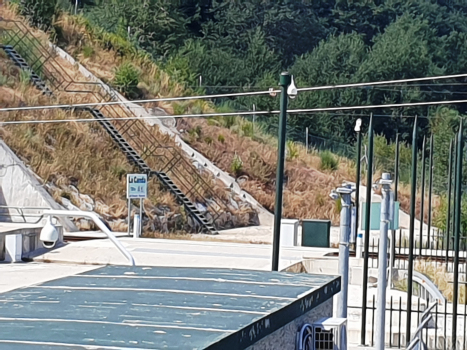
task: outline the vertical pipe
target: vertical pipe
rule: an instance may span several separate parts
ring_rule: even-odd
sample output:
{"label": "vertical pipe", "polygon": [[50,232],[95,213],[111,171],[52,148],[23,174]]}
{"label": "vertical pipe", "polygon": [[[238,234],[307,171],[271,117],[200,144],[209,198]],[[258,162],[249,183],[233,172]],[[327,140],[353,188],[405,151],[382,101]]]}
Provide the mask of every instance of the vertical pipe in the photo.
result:
{"label": "vertical pipe", "polygon": [[[360,190],[361,162],[361,148],[362,138],[361,131],[357,131],[357,144],[356,175],[356,181],[355,204],[355,234],[358,235],[359,214],[360,198]],[[355,257],[359,258],[362,256],[357,256]]]}
{"label": "vertical pipe", "polygon": [[418,128],[418,118],[415,117],[413,129],[412,146],[412,158],[411,181],[411,192],[410,215],[409,240],[408,271],[407,293],[406,338],[406,343],[410,343],[411,333],[411,325],[412,303],[413,274],[413,265],[414,239],[415,217],[416,194],[417,178],[416,180],[417,172],[417,150]]}
{"label": "vertical pipe", "polygon": [[366,325],[367,301],[368,268],[369,251],[370,229],[371,193],[373,169],[373,145],[374,141],[373,128],[373,116],[371,113],[368,134],[368,163],[366,187],[366,213],[365,222],[364,253],[363,275],[362,286],[362,306],[361,329],[361,345],[365,345]]}
{"label": "vertical pipe", "polygon": [[423,236],[424,214],[425,192],[425,184],[426,162],[425,158],[426,154],[426,139],[424,135],[423,139],[422,150],[422,155],[421,160],[422,164],[421,183],[421,212],[420,217],[419,240],[419,254],[420,258],[422,256]]}
{"label": "vertical pipe", "polygon": [[450,143],[449,153],[449,157],[448,178],[448,185],[447,212],[446,233],[445,237],[446,245],[446,254],[445,259],[446,267],[446,271],[448,271],[449,251],[450,236],[451,224],[451,194],[452,190],[453,160],[453,153],[455,146],[452,139]]}
{"label": "vertical pipe", "polygon": [[307,126],[306,129],[306,136],[305,134],[306,138],[306,153],[308,153],[309,143],[309,130]]}
{"label": "vertical pipe", "polygon": [[281,222],[283,198],[283,179],[284,179],[286,132],[287,118],[287,109],[288,99],[287,90],[291,82],[291,75],[287,72],[283,72],[280,77],[281,94],[279,127],[278,144],[277,170],[276,177],[276,193],[275,206],[274,225],[273,246],[272,269],[274,271],[278,271],[279,265],[280,237]]}
{"label": "vertical pipe", "polygon": [[459,279],[459,245],[461,230],[461,211],[462,189],[462,168],[463,136],[463,120],[461,117],[460,122],[457,145],[456,166],[455,194],[454,197],[454,238],[455,236],[454,245],[453,288],[453,305],[452,328],[452,341],[453,349],[456,349],[457,312]]}
{"label": "vertical pipe", "polygon": [[387,263],[387,248],[389,224],[390,200],[390,187],[392,182],[388,173],[383,173],[380,183],[382,186],[382,196],[380,220],[380,232],[378,262],[378,270],[377,311],[376,320],[377,318],[376,333],[376,343],[375,350],[385,350],[385,337],[386,303],[386,285]]}
{"label": "vertical pipe", "polygon": [[140,206],[139,210],[140,216],[140,223],[139,228],[138,237],[140,237],[142,236],[143,228],[143,200],[145,199],[140,198]]}
{"label": "vertical pipe", "polygon": [[128,216],[127,220],[128,224],[128,231],[127,233],[129,237],[131,234],[131,200],[132,199],[128,198]]}
{"label": "vertical pipe", "polygon": [[427,240],[427,244],[430,245],[430,241],[432,221],[432,203],[433,181],[433,171],[434,165],[433,161],[434,149],[434,136],[435,135],[431,134],[430,141],[430,154],[429,173],[429,177],[428,210],[428,223]]}
{"label": "vertical pipe", "polygon": [[348,291],[349,273],[349,240],[351,228],[351,195],[352,191],[350,185],[346,184],[336,190],[340,195],[342,206],[340,214],[340,230],[339,251],[338,272],[341,277],[341,290],[337,296],[337,318],[347,318]]}

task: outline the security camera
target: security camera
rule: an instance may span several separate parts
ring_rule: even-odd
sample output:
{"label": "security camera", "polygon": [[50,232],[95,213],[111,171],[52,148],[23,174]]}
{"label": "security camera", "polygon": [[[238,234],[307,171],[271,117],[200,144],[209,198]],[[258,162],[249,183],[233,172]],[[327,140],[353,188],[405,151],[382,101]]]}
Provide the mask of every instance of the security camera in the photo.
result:
{"label": "security camera", "polygon": [[297,98],[295,97],[299,94],[298,93],[294,80],[294,78],[292,75],[291,79],[291,83],[288,88],[287,91],[288,96],[292,99]]}
{"label": "security camera", "polygon": [[331,199],[336,200],[340,197],[339,196],[335,190],[334,190],[332,191],[331,191],[330,195],[329,195]]}
{"label": "security camera", "polygon": [[49,215],[46,223],[42,229],[40,235],[40,239],[42,243],[45,248],[50,249],[54,247],[59,238],[59,235],[58,230],[54,224],[52,222],[52,217],[50,216]]}

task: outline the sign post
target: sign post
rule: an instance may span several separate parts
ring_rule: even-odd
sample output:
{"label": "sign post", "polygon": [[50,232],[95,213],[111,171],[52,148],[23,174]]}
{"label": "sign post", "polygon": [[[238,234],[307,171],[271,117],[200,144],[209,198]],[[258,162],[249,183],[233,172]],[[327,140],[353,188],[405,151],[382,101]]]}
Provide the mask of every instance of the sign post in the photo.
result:
{"label": "sign post", "polygon": [[148,188],[147,174],[127,174],[127,187],[128,209],[128,234],[130,235],[131,206],[131,199],[140,199],[140,210],[139,219],[140,221],[137,225],[135,222],[135,226],[138,232],[134,231],[134,239],[140,236],[142,229],[142,217],[143,199],[147,198]]}

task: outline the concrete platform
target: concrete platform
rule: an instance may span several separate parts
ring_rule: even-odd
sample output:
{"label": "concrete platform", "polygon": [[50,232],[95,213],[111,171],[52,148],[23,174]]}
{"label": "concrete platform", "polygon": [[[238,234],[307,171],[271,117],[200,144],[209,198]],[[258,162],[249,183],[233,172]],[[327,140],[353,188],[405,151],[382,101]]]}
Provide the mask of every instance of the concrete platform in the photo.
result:
{"label": "concrete platform", "polygon": [[[260,245],[202,241],[134,238],[119,238],[119,240],[135,258],[137,265],[154,266],[222,268],[232,268],[270,271],[272,264],[272,245]],[[29,257],[37,261],[79,264],[116,265],[127,265],[127,261],[109,240],[105,239],[69,243],[54,250],[47,251],[40,255]],[[284,269],[299,262],[305,257],[319,257],[338,250],[326,248],[292,247],[282,247],[280,255],[280,270]]]}
{"label": "concrete platform", "polygon": [[[0,294],[0,349],[121,349],[245,349],[274,335],[276,331],[327,303],[327,313],[333,312],[330,298],[340,290],[340,278],[331,276],[219,269],[108,266],[79,274]],[[295,337],[296,327],[292,327],[292,341]],[[54,270],[58,264],[49,264]]]}

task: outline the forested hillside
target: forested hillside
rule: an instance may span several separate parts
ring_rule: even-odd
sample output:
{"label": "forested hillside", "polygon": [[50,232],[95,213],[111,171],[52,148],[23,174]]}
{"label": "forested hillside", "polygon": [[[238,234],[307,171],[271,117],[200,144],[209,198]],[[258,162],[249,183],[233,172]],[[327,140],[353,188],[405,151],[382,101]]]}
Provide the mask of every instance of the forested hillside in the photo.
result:
{"label": "forested hillside", "polygon": [[[252,90],[277,86],[277,77],[281,70],[289,69],[295,76],[299,86],[314,86],[327,84],[407,78],[467,72],[467,2],[459,0],[432,1],[428,0],[322,0],[306,1],[284,0],[279,1],[151,0],[80,0],[78,9],[95,25],[128,39],[136,46],[149,52],[171,76],[189,87],[198,88],[201,76],[202,89],[210,93]],[[291,108],[304,108],[450,99],[461,99],[467,92],[463,81],[418,84],[316,93],[304,93],[291,103]],[[316,135],[352,141],[354,137],[351,125],[356,118],[331,115],[298,115],[290,118],[289,136],[301,141],[306,126]],[[257,109],[273,108],[278,101],[267,99],[249,98],[235,101],[222,101],[236,110],[250,109],[254,103]],[[394,118],[379,118],[375,130],[393,140],[396,131]],[[46,27],[52,25],[52,15],[46,16],[37,11],[40,1],[22,0],[36,9],[31,16],[37,17],[38,24]],[[46,11],[53,13],[60,9],[75,10],[68,0],[47,0]],[[402,119],[398,128],[410,142],[410,123]],[[404,111],[406,115],[428,115],[431,111],[421,108]],[[275,117],[261,118],[273,132],[276,126]],[[398,110],[374,111],[398,116],[402,111]],[[426,131],[428,124],[426,119],[422,127]]]}

